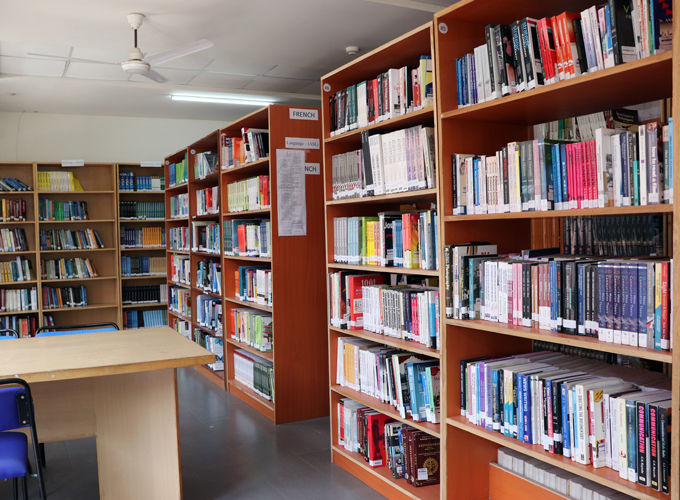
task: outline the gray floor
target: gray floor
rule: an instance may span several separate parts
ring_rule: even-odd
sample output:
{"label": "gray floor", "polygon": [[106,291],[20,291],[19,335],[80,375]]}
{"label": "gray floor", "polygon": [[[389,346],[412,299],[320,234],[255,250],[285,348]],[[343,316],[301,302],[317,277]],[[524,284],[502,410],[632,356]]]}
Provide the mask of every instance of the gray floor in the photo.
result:
{"label": "gray floor", "polygon": [[[330,462],[329,419],[324,418],[276,426],[238,399],[225,393],[191,369],[182,369],[178,371],[179,391],[179,408],[182,466],[182,481],[185,500],[259,500],[264,499],[283,500],[331,500],[352,499],[371,500],[384,498],[355,478]],[[99,498],[95,440],[92,438],[46,444],[48,466],[45,470],[49,500],[86,500]],[[12,499],[11,481],[0,481],[0,499]],[[30,480],[30,499],[37,499],[36,480]]]}

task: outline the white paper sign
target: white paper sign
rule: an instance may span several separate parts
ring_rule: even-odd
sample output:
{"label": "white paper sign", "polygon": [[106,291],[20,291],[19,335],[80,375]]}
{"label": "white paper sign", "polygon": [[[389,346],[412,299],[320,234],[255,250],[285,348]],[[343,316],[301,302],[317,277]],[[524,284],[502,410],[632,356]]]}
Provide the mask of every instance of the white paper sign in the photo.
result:
{"label": "white paper sign", "polygon": [[80,167],[84,166],[84,160],[62,160],[61,162],[61,166],[64,167]]}
{"label": "white paper sign", "polygon": [[310,138],[305,138],[285,137],[285,147],[288,149],[320,149],[320,139]]}
{"label": "white paper sign", "polygon": [[305,152],[300,150],[292,150],[278,149],[276,153],[277,159],[277,202],[278,236],[306,236],[306,199],[304,166]]}
{"label": "white paper sign", "polygon": [[151,162],[141,162],[140,166],[142,167],[153,168],[160,168],[163,166],[163,162],[159,161],[153,161]]}
{"label": "white paper sign", "polygon": [[289,113],[290,119],[318,121],[318,110],[314,109],[306,109],[290,108]]}
{"label": "white paper sign", "polygon": [[305,163],[304,166],[304,171],[305,175],[320,175],[320,164],[318,163]]}

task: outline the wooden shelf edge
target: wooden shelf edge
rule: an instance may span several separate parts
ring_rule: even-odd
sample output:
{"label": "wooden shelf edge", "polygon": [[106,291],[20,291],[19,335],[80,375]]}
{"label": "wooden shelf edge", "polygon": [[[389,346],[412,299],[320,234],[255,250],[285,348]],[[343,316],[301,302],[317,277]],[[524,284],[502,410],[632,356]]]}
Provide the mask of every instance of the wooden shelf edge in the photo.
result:
{"label": "wooden shelf edge", "polygon": [[353,204],[364,204],[388,202],[401,201],[407,203],[414,198],[436,197],[437,193],[437,188],[429,188],[431,189],[426,189],[402,192],[376,196],[357,198],[352,198],[336,200],[330,200],[326,202],[326,206],[333,206]]}
{"label": "wooden shelf edge", "polygon": [[222,215],[223,217],[242,216],[256,215],[267,214],[271,214],[271,208],[262,208],[262,209],[234,212],[223,212]]}
{"label": "wooden shelf edge", "polygon": [[550,342],[578,347],[631,356],[668,363],[672,363],[673,352],[639,347],[635,347],[599,341],[597,338],[566,334],[531,328],[504,324],[481,320],[457,320],[449,318],[445,320],[447,325],[464,328],[468,328],[541,341]]}
{"label": "wooden shelf edge", "polygon": [[86,310],[101,309],[118,308],[120,304],[114,303],[107,304],[95,304],[86,306],[78,307],[48,308],[42,308],[40,312],[45,313],[71,311]]}
{"label": "wooden shelf edge", "polygon": [[330,269],[343,269],[360,271],[395,274],[407,274],[429,276],[439,277],[440,270],[424,270],[419,268],[415,269],[399,267],[389,267],[366,265],[352,265],[337,263],[332,263],[328,262],[326,266]]}
{"label": "wooden shelf edge", "polygon": [[117,280],[119,276],[107,276],[101,277],[97,277],[89,278],[78,278],[78,277],[62,279],[41,279],[41,284],[50,283],[50,284],[63,283],[77,281],[81,281],[88,282],[92,281],[113,280]]}
{"label": "wooden shelf edge", "polygon": [[271,157],[267,157],[253,162],[249,162],[238,166],[239,167],[234,167],[220,170],[220,174],[229,173],[240,172],[263,165],[269,162],[270,158]]}
{"label": "wooden shelf edge", "polygon": [[273,307],[264,306],[251,302],[242,301],[238,299],[224,296],[224,300],[230,302],[237,304],[243,307],[250,308],[258,309],[272,313],[273,313]]}
{"label": "wooden shelf edge", "polygon": [[134,304],[122,304],[122,308],[125,309],[133,309],[138,308],[136,309],[155,307],[159,306],[166,307],[167,307],[168,303],[166,302],[160,302],[156,303]]}
{"label": "wooden shelf edge", "polygon": [[195,365],[194,369],[209,380],[222,389],[226,391],[226,386],[224,376],[224,370],[218,371],[214,371],[204,365]]}
{"label": "wooden shelf edge", "polygon": [[361,132],[370,130],[399,127],[400,123],[416,121],[419,117],[430,117],[434,118],[434,106],[429,106],[422,109],[393,118],[369,125],[365,127],[358,128],[341,134],[323,139],[325,143],[331,143],[345,139],[351,138],[358,135],[360,136]]}
{"label": "wooden shelf edge", "polygon": [[431,348],[426,347],[421,344],[414,342],[387,336],[366,330],[354,330],[344,329],[328,325],[329,330],[348,335],[363,338],[408,351],[429,356],[437,359],[441,358],[441,352]]}
{"label": "wooden shelf edge", "polygon": [[245,343],[240,342],[230,338],[225,338],[226,342],[236,347],[244,350],[273,362],[274,362],[273,352],[264,352],[260,351],[249,345]]}
{"label": "wooden shelf edge", "polygon": [[[238,392],[234,392],[235,395],[241,394],[245,397],[236,396],[244,401],[264,415],[274,421],[274,416],[275,408],[273,403],[265,399],[257,394],[245,385],[235,379],[228,379],[228,383],[231,391],[231,388],[237,389]],[[260,408],[268,410],[268,412],[262,412]]]}
{"label": "wooden shelf edge", "polygon": [[238,256],[234,256],[224,255],[224,259],[229,260],[255,261],[262,262],[267,262],[271,263],[272,261],[273,260],[269,257],[260,257]]}
{"label": "wooden shelf edge", "polygon": [[516,212],[497,214],[448,215],[444,217],[444,222],[453,222],[479,220],[520,219],[536,219],[566,217],[587,216],[614,215],[648,214],[661,213],[673,213],[673,204],[659,204],[640,206],[593,208],[566,210],[538,211],[530,212]]}
{"label": "wooden shelf edge", "polygon": [[495,489],[502,486],[507,491],[515,491],[514,495],[517,499],[522,498],[526,498],[528,493],[529,498],[540,498],[543,500],[574,500],[527,477],[518,474],[494,462],[490,462],[490,500],[505,500],[505,498],[495,494]]}

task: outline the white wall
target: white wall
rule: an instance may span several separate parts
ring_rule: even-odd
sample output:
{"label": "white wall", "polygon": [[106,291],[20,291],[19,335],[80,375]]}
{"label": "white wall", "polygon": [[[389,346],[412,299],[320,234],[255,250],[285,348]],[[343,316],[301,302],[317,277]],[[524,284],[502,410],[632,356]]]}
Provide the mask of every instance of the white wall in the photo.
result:
{"label": "white wall", "polygon": [[160,161],[167,156],[227,124],[223,122],[205,120],[170,119],[28,113],[0,112],[0,161],[58,162],[64,159],[82,159],[88,162],[135,163],[145,161]]}

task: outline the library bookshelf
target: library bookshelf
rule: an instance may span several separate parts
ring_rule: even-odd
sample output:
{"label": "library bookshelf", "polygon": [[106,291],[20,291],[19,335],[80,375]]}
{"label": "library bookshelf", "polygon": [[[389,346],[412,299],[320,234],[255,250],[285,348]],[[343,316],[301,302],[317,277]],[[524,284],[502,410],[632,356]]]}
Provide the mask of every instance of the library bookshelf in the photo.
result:
{"label": "library bookshelf", "polygon": [[[21,257],[30,261],[35,278],[30,281],[16,282],[1,282],[0,287],[7,289],[37,288],[38,309],[24,312],[0,312],[3,319],[13,316],[32,319],[36,329],[46,325],[45,315],[51,315],[55,325],[70,325],[107,321],[120,323],[119,305],[120,299],[118,256],[118,245],[116,183],[116,164],[88,163],[81,167],[62,167],[60,163],[0,162],[0,177],[16,178],[31,187],[33,191],[9,192],[0,192],[0,200],[23,200],[26,205],[26,221],[2,222],[2,229],[22,228],[25,232],[29,251],[9,252],[0,252],[0,261],[5,262]],[[104,244],[104,249],[60,250],[40,250],[40,231],[57,230],[95,229]],[[87,279],[43,279],[41,275],[41,260],[57,260],[64,258],[89,258],[98,271],[98,277]],[[40,220],[39,211],[41,200],[51,200],[55,202],[80,201],[86,202],[89,220],[69,221]],[[88,306],[50,309],[43,302],[42,287],[64,287],[81,285],[86,287]],[[56,191],[48,188],[39,189],[37,174],[50,171],[61,172],[70,172],[78,178],[84,191]]]}
{"label": "library bookshelf", "polygon": [[[433,205],[439,208],[439,189],[435,188],[360,198],[332,199],[332,157],[336,155],[360,149],[362,145],[361,132],[367,130],[384,133],[420,125],[434,128],[436,137],[437,118],[435,105],[347,132],[331,136],[329,97],[347,87],[375,77],[391,68],[417,65],[421,55],[434,55],[433,24],[428,23],[358,58],[352,62],[322,77],[323,126],[324,194],[326,218],[326,272],[349,271],[406,275],[443,280],[440,276],[440,270],[409,269],[405,268],[334,263],[334,217],[375,216],[380,212],[397,210],[406,205],[420,209],[428,209]],[[444,450],[446,425],[403,419],[393,407],[363,393],[336,384],[338,338],[348,336],[365,339],[443,361],[444,352],[417,343],[385,336],[366,330],[341,329],[330,325],[330,309],[325,320],[329,346],[329,379],[332,461],[389,498],[402,499],[436,499],[441,497],[441,485],[435,485],[416,488],[403,479],[394,479],[388,467],[370,468],[362,455],[348,451],[338,444],[338,403],[343,398],[349,398],[438,438]],[[437,231],[441,234],[439,221]]]}
{"label": "library bookshelf", "polygon": [[[125,324],[124,316],[128,310],[136,310],[139,314],[149,310],[167,309],[167,303],[151,304],[135,304],[123,305],[122,294],[123,287],[127,287],[143,285],[165,285],[167,281],[167,274],[144,276],[133,276],[123,275],[122,258],[126,256],[133,257],[166,257],[166,250],[164,246],[149,246],[143,241],[142,246],[128,246],[125,241],[124,234],[125,229],[139,230],[150,227],[165,229],[165,220],[164,215],[158,218],[146,218],[140,217],[136,219],[127,218],[123,219],[118,208],[119,220],[119,242],[118,246],[119,252],[118,260],[120,269],[121,305],[120,315],[121,319],[120,328],[130,329]],[[120,180],[120,174],[133,174],[135,181],[141,176],[156,176],[164,173],[164,168],[145,167],[139,164],[117,164],[118,180],[117,188],[119,207],[121,202],[165,202],[164,190],[165,186],[164,182],[159,191],[137,189],[136,183],[134,189],[121,189]]]}
{"label": "library bookshelf", "polygon": [[[438,122],[440,209],[444,216],[440,245],[456,244],[474,240],[498,244],[498,254],[558,245],[563,217],[581,215],[621,215],[646,213],[665,214],[672,234],[672,254],[680,251],[680,243],[675,205],[665,205],[483,215],[453,216],[451,154],[464,153],[491,154],[511,142],[533,139],[533,125],[559,119],[673,97],[673,115],[680,104],[680,67],[676,56],[680,49],[680,24],[673,26],[673,51],[506,97],[462,108],[457,105],[456,59],[485,43],[484,25],[507,24],[526,17],[538,19],[567,11],[579,12],[594,5],[592,1],[464,0],[435,14],[435,76]],[[532,350],[532,341],[537,340],[660,361],[671,365],[673,377],[673,406],[677,408],[680,395],[679,353],[616,345],[588,338],[482,321],[462,321],[447,319],[442,348],[442,414],[446,429],[442,431],[442,466],[445,471],[441,492],[443,498],[488,499],[514,499],[563,498],[539,485],[490,464],[496,460],[497,448],[506,446],[546,463],[566,470],[639,499],[680,498],[680,440],[676,432],[672,435],[671,472],[671,495],[621,479],[613,469],[584,466],[560,456],[546,453],[541,446],[529,445],[469,423],[460,411],[460,361],[480,356],[498,357]],[[680,280],[673,278],[675,295],[680,292]],[[680,417],[674,411],[672,426],[678,428]],[[672,306],[674,321],[680,320],[678,307]],[[680,8],[680,2],[674,1],[674,8]],[[677,343],[679,334],[672,332]]]}

